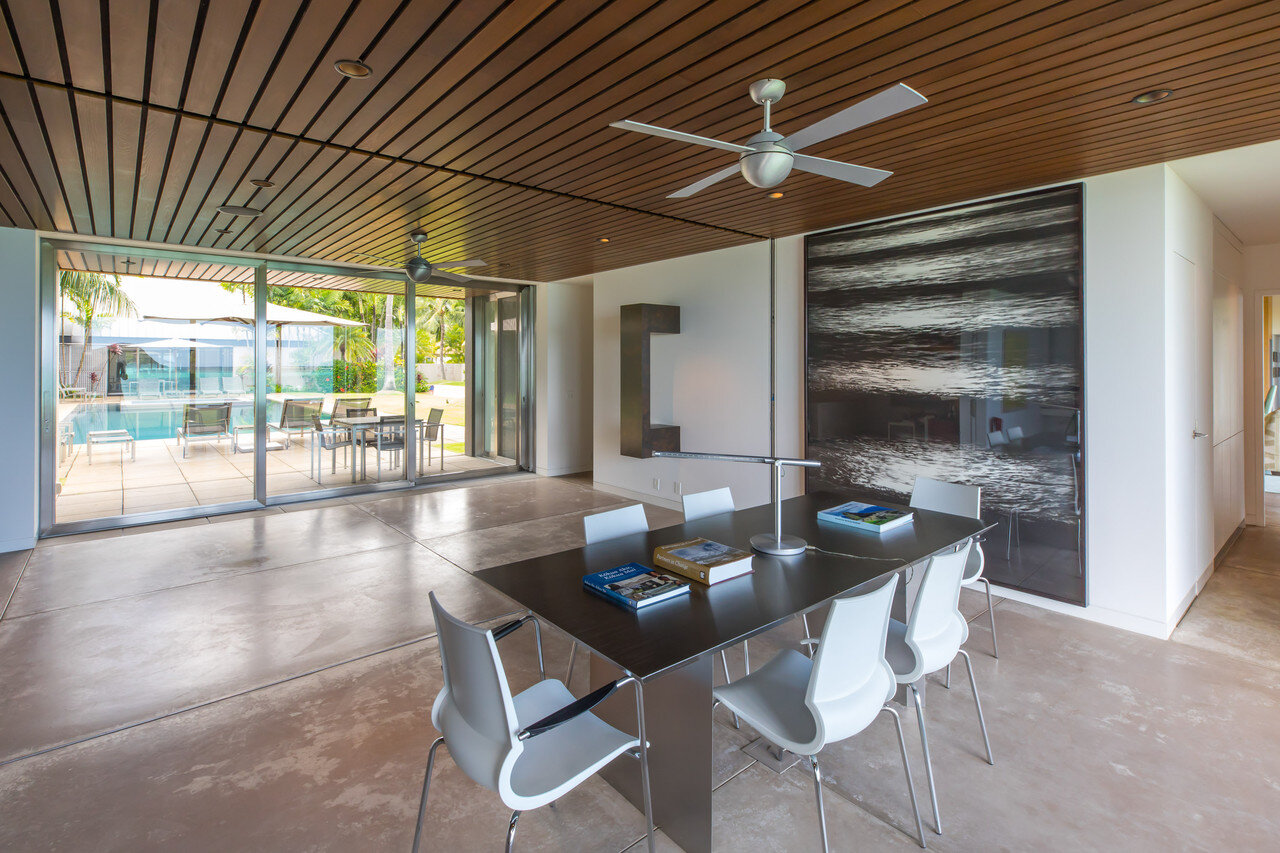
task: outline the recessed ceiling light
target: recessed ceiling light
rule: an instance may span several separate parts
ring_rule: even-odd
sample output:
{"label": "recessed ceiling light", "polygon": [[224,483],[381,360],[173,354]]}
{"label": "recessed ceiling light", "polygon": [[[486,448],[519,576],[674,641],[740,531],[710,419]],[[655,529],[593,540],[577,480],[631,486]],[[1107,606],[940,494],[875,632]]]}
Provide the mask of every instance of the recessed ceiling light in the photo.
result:
{"label": "recessed ceiling light", "polygon": [[334,67],[337,72],[344,77],[356,79],[369,77],[372,72],[370,67],[361,61],[349,59],[342,59],[334,62]]}
{"label": "recessed ceiling light", "polygon": [[1174,93],[1170,90],[1164,89],[1158,89],[1142,93],[1131,99],[1134,104],[1145,105],[1158,102],[1168,98]]}
{"label": "recessed ceiling light", "polygon": [[228,228],[223,228],[219,229],[215,229],[215,233],[223,234],[227,234],[231,233],[232,229]]}
{"label": "recessed ceiling light", "polygon": [[261,188],[269,188],[274,187],[274,182],[266,179],[253,179],[249,181],[253,186]]}
{"label": "recessed ceiling light", "polygon": [[602,237],[598,239],[602,243],[606,243],[610,242],[610,238],[606,237]]}
{"label": "recessed ceiling light", "polygon": [[784,192],[773,192],[768,194],[768,197],[772,199],[779,199],[784,197]]}
{"label": "recessed ceiling light", "polygon": [[228,205],[222,205],[217,208],[218,212],[232,216],[238,216],[257,217],[263,213],[261,209],[246,206]]}

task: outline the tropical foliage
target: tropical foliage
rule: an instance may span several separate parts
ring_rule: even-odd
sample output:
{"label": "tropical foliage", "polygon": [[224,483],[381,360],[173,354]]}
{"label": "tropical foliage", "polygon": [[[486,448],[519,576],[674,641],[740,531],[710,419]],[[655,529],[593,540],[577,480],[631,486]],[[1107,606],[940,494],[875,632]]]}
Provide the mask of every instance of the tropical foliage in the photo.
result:
{"label": "tropical foliage", "polygon": [[[61,316],[81,327],[84,334],[84,342],[74,376],[67,384],[77,385],[82,374],[86,353],[91,347],[94,322],[98,319],[135,313],[136,307],[123,288],[118,276],[104,273],[75,271],[61,271],[59,279],[59,291],[62,307]],[[96,375],[90,380],[96,383]]]}

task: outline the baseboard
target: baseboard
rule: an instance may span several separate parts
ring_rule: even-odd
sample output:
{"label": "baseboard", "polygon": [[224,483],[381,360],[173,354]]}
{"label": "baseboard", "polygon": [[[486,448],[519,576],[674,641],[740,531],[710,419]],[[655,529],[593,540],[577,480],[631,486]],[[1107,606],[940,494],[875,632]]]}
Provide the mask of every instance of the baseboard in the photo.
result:
{"label": "baseboard", "polygon": [[1232,533],[1222,547],[1215,556],[1213,563],[1215,567],[1221,563],[1226,554],[1242,534],[1247,526],[1246,522],[1242,521]]}
{"label": "baseboard", "polygon": [[5,553],[22,550],[28,550],[34,548],[36,543],[36,537],[24,538],[4,540],[0,540],[0,553]]}
{"label": "baseboard", "polygon": [[1171,631],[1162,620],[1151,619],[1117,611],[1095,605],[1084,607],[1041,597],[1030,593],[1000,587],[992,583],[992,593],[1000,597],[1046,610],[1160,639],[1167,639]]}
{"label": "baseboard", "polygon": [[563,476],[588,472],[592,470],[592,463],[587,463],[582,465],[565,467],[551,468],[539,466],[535,467],[535,471],[538,475],[551,477]]}
{"label": "baseboard", "polygon": [[655,495],[642,493],[596,481],[592,483],[594,489],[637,501],[653,504],[675,510],[683,510],[682,502],[672,500]]}

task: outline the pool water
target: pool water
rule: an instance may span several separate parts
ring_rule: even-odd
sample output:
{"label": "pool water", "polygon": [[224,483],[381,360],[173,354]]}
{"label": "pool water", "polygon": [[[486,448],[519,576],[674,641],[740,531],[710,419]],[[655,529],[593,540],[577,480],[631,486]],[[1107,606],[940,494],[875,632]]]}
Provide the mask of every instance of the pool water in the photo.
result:
{"label": "pool water", "polygon": [[[161,401],[150,401],[83,404],[62,424],[71,426],[74,433],[74,443],[83,444],[89,431],[126,429],[136,440],[175,439],[182,422],[184,401]],[[232,401],[231,427],[253,424],[253,401]],[[268,421],[272,414],[269,406]],[[202,402],[218,402],[214,399]],[[275,417],[279,417],[277,405]]]}

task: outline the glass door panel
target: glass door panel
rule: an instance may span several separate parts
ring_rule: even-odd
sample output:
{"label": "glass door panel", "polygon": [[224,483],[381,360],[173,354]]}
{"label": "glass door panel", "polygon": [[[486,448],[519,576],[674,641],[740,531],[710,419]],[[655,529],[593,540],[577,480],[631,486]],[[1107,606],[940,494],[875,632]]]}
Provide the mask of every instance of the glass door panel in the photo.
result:
{"label": "glass door panel", "polygon": [[[415,441],[416,430],[405,425],[404,296],[325,286],[324,277],[306,276],[307,285],[270,284],[267,299],[267,426],[266,463],[268,495],[295,494],[324,488],[404,480],[406,476],[406,442]],[[335,278],[330,283],[348,285],[352,280]],[[299,278],[296,274],[282,274],[283,281]]]}
{"label": "glass door panel", "polygon": [[[60,269],[52,286],[55,320],[54,373],[57,383],[53,461],[53,523],[65,523],[252,500],[254,492],[252,456],[235,454],[236,428],[253,424],[253,302],[218,282],[112,272],[129,269],[122,257],[59,254]],[[223,276],[252,279],[252,269],[222,268]],[[157,263],[147,263],[139,272],[156,272]],[[74,264],[98,271],[66,268]]]}
{"label": "glass door panel", "polygon": [[475,379],[474,406],[477,422],[474,434],[477,455],[507,466],[516,465],[520,454],[520,438],[523,413],[521,386],[521,298],[519,293],[500,293],[474,299],[473,307],[476,320],[474,326],[477,339],[473,348],[478,363],[472,373]]}

